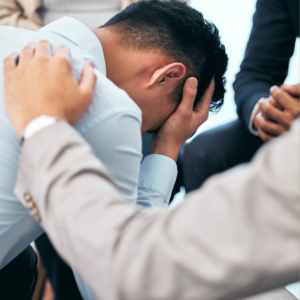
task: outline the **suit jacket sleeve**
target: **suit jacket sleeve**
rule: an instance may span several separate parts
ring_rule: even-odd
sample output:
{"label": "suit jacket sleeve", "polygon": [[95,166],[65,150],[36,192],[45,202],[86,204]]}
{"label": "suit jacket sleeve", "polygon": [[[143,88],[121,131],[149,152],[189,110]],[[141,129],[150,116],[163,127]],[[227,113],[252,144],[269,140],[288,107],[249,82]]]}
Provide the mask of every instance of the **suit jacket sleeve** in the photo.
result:
{"label": "suit jacket sleeve", "polygon": [[75,268],[100,299],[145,299],[236,299],[297,281],[299,277],[299,121],[293,130],[263,147],[250,164],[240,166],[208,180],[202,188],[188,195],[184,204],[172,211],[158,210],[143,210],[124,200],[105,170],[100,161],[96,159],[90,148],[72,128],[62,122],[43,130],[26,141],[21,152],[19,171],[15,192],[25,205],[24,195],[28,199],[26,192],[30,192],[39,210],[40,221],[60,255]]}
{"label": "suit jacket sleeve", "polygon": [[[256,103],[263,97],[269,97],[269,91],[271,86],[276,85],[281,85],[284,81],[287,75],[289,62],[294,50],[295,40],[298,34],[291,18],[290,7],[286,0],[278,0],[274,1],[266,0],[258,0],[255,13],[253,19],[253,26],[249,40],[246,49],[245,56],[241,65],[240,71],[237,75],[233,86],[235,93],[235,100],[237,107],[237,112],[239,116],[248,128],[252,111]],[[294,9],[299,12],[299,1],[295,1]]]}

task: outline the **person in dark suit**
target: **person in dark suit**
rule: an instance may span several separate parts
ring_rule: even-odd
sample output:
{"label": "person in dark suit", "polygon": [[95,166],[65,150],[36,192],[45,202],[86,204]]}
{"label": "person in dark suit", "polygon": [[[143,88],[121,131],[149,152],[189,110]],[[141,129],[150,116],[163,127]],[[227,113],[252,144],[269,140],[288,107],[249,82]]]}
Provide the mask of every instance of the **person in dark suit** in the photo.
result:
{"label": "person in dark suit", "polygon": [[[288,130],[291,123],[299,114],[299,105],[291,100],[299,96],[299,85],[292,87],[282,86],[282,90],[286,92],[286,101],[292,101],[294,106],[292,115],[288,113],[270,97],[270,88],[275,85],[282,85],[288,73],[289,61],[294,51],[295,41],[299,34],[299,0],[279,0],[275,1],[265,0],[257,0],[256,11],[253,18],[253,26],[241,67],[234,83],[235,99],[237,107],[238,119],[222,126],[207,131],[199,135],[189,144],[184,149],[184,153],[181,158],[182,178],[178,178],[178,182],[183,181],[186,191],[189,192],[201,186],[207,178],[214,174],[224,171],[238,164],[250,161],[254,154],[263,143],[280,135]],[[288,94],[292,95],[289,99]]]}

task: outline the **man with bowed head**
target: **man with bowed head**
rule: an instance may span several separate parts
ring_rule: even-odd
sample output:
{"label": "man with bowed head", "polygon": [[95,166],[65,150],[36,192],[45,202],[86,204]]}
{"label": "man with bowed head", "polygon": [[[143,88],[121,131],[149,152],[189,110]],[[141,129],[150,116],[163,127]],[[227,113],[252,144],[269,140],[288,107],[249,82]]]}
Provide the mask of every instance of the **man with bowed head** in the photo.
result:
{"label": "man with bowed head", "polygon": [[[20,67],[26,67],[28,59],[33,57],[36,51],[40,54],[32,67],[38,69],[51,52],[71,52],[74,76],[79,81],[83,67],[87,61],[92,61],[97,79],[93,101],[81,118],[77,120],[75,128],[90,145],[97,157],[101,159],[123,195],[128,200],[146,207],[158,206],[167,207],[177,174],[176,160],[181,146],[208,117],[208,109],[215,110],[223,105],[224,93],[224,75],[227,65],[227,56],[216,27],[204,19],[202,14],[181,1],[141,0],[131,5],[99,28],[91,30],[76,20],[69,18],[62,18],[35,32],[9,27],[0,27],[0,55],[1,61],[13,51],[19,52],[26,45],[18,62]],[[38,237],[44,231],[27,212],[13,193],[21,147],[6,114],[3,95],[0,95],[0,162],[0,220],[6,220],[0,224],[0,268],[5,267]],[[141,162],[141,135],[151,131],[156,133],[152,142],[152,153]],[[84,298],[92,299],[94,297],[79,276],[75,275],[79,289]],[[208,101],[200,100],[214,78],[212,96]],[[64,94],[69,90],[73,79],[60,81]],[[61,70],[70,69],[70,65],[58,58]],[[17,88],[26,94],[28,84],[23,83]],[[11,282],[6,287],[13,293],[18,291]],[[38,95],[39,85],[35,82],[30,82],[35,88],[34,96]],[[54,77],[46,77],[49,84],[53,83]],[[41,122],[53,122],[48,117]],[[3,84],[2,73],[0,71],[0,84]],[[70,50],[58,47],[62,45],[67,46]],[[40,77],[48,76],[40,71]]]}

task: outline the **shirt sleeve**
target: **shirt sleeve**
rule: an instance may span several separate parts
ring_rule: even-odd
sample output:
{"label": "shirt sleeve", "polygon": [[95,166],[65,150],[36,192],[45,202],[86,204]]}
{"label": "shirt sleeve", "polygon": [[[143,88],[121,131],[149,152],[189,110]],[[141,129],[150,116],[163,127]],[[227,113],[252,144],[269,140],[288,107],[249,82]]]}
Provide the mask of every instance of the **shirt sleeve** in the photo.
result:
{"label": "shirt sleeve", "polygon": [[124,196],[130,201],[146,207],[163,206],[167,207],[177,174],[177,167],[175,162],[171,159],[165,156],[159,155],[150,155],[145,158],[141,165],[142,156],[141,147],[141,136],[140,121],[133,115],[129,113],[119,114],[111,118],[96,126],[83,135],[85,139],[91,146],[97,157],[102,161]]}
{"label": "shirt sleeve", "polygon": [[161,155],[156,155],[152,155],[146,156],[141,165],[139,180],[138,191],[138,196],[137,203],[143,206],[150,207],[156,206],[167,207],[169,203],[171,194],[176,180],[177,174],[177,166],[174,160],[168,157]]}
{"label": "shirt sleeve", "polygon": [[14,186],[16,181],[20,149],[20,143],[7,116],[0,112],[0,167],[1,165],[0,174],[0,270],[4,267],[18,255],[33,241],[41,234],[44,233],[42,229],[32,216],[28,212],[13,193]]}
{"label": "shirt sleeve", "polygon": [[256,136],[258,136],[259,135],[257,129],[255,129],[254,124],[254,118],[259,107],[259,103],[257,102],[253,109],[251,114],[248,128],[251,133]]}
{"label": "shirt sleeve", "polygon": [[142,157],[141,148],[141,139],[140,122],[134,115],[129,112],[127,113],[121,113],[109,118],[105,121],[95,126],[82,135],[85,140],[90,144],[95,154],[103,163],[126,199],[132,202],[136,202],[137,198],[137,190],[140,167]]}

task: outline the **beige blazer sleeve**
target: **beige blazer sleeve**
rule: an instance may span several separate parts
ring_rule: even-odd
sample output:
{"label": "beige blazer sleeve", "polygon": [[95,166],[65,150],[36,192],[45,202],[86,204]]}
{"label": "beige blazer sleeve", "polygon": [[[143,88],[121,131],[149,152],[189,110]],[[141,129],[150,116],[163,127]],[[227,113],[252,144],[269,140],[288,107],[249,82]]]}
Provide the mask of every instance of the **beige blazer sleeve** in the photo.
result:
{"label": "beige blazer sleeve", "polygon": [[38,8],[40,8],[41,4],[41,0],[0,0],[0,25],[3,25],[17,27],[25,29],[33,30],[37,30],[42,27],[42,23],[40,18],[37,12]]}
{"label": "beige blazer sleeve", "polygon": [[18,177],[15,192],[24,205],[30,207],[49,236],[53,244],[63,258],[76,269],[100,299],[126,299],[130,300],[177,299],[218,300],[237,299],[285,285],[299,280],[299,121],[295,124],[291,132],[269,143],[260,150],[251,163],[242,165],[208,180],[201,189],[187,195],[186,200],[182,205],[171,211],[153,211],[143,210],[129,203],[125,202],[107,174],[101,162],[96,159],[91,149],[73,129],[61,122],[47,128],[25,141],[21,153]]}

